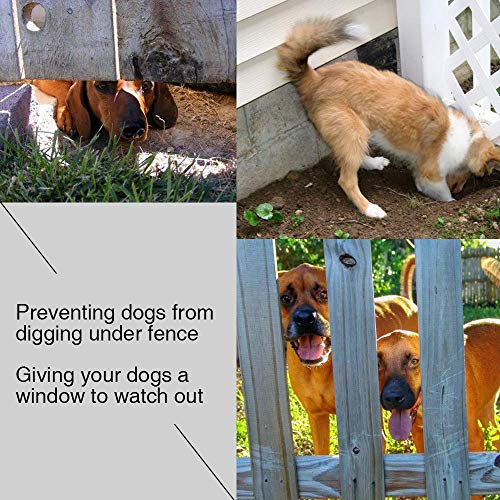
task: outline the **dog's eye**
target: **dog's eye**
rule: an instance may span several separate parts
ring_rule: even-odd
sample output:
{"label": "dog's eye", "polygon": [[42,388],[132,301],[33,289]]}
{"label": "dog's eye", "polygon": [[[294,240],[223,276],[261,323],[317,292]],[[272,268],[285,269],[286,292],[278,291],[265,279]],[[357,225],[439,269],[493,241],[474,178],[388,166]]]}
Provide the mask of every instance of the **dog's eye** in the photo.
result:
{"label": "dog's eye", "polygon": [[412,367],[414,367],[418,366],[419,362],[419,359],[417,358],[413,358],[409,361],[409,365]]}
{"label": "dog's eye", "polygon": [[103,93],[114,93],[116,86],[116,82],[100,81],[99,81],[95,83],[95,88],[96,86],[97,90]]}
{"label": "dog's eye", "polygon": [[321,290],[321,292],[319,294],[319,298],[324,301],[326,301],[328,299],[328,295],[326,290]]}
{"label": "dog's eye", "polygon": [[144,93],[146,93],[150,92],[153,88],[153,83],[150,81],[144,81],[142,84],[141,88]]}
{"label": "dog's eye", "polygon": [[280,299],[283,305],[288,305],[292,303],[293,298],[289,295],[287,294],[283,294]]}

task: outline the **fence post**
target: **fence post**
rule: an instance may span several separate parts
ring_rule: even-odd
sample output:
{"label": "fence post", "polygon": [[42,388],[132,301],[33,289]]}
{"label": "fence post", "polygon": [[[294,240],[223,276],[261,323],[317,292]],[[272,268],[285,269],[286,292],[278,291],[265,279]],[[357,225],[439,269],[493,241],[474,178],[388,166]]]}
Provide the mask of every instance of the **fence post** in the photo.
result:
{"label": "fence post", "polygon": [[16,81],[24,77],[21,72],[21,62],[19,59],[22,55],[21,51],[16,47],[19,34],[17,23],[17,16],[15,11],[13,11],[13,6],[12,2],[2,2],[0,17],[0,79],[7,81]]}
{"label": "fence post", "polygon": [[337,421],[339,439],[341,496],[345,500],[357,499],[376,500],[385,498],[381,427],[376,346],[376,335],[370,240],[324,240],[329,300]]}
{"label": "fence post", "polygon": [[289,399],[286,375],[285,359],[276,276],[276,269],[274,244],[272,240],[239,240],[237,244],[238,312],[238,339],[239,357],[243,383],[253,477],[254,496],[255,500],[298,499],[298,489],[291,429]]}
{"label": "fence post", "polygon": [[424,426],[425,462],[427,498],[431,500],[468,500],[470,496],[469,476],[467,420],[465,398],[465,378],[460,240],[415,240],[416,256],[417,290],[419,301],[419,324]]}
{"label": "fence post", "polygon": [[446,102],[451,102],[451,94],[446,81],[446,67],[449,53],[448,4],[447,0],[397,0],[397,9],[401,70],[402,77],[410,80],[429,91],[438,95]]}

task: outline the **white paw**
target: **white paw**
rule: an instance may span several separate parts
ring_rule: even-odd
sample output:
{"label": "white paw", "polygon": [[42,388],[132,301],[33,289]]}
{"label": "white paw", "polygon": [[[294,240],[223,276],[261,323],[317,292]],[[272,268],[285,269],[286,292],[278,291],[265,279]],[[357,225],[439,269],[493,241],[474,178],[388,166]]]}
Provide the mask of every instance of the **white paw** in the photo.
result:
{"label": "white paw", "polygon": [[375,204],[369,203],[369,204],[364,214],[365,215],[372,218],[379,218],[379,219],[383,218],[387,215],[385,211],[379,206]]}
{"label": "white paw", "polygon": [[390,162],[387,158],[383,157],[366,157],[364,161],[363,162],[363,168],[367,170],[382,170],[387,166],[391,163]]}

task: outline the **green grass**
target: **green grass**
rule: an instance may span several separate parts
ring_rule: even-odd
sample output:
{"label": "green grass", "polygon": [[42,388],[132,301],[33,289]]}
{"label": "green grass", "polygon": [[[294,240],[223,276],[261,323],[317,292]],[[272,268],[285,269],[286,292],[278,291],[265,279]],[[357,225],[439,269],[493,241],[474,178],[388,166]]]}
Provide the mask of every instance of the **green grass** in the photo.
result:
{"label": "green grass", "polygon": [[110,139],[106,146],[99,150],[94,147],[97,136],[89,144],[76,147],[67,141],[58,145],[56,133],[51,146],[42,151],[36,139],[22,139],[14,132],[8,135],[0,135],[0,178],[0,200],[6,202],[199,202],[234,201],[234,193],[222,188],[213,178],[205,179],[194,170],[194,163],[179,166],[172,161],[162,173],[151,175],[148,170],[155,158],[154,154],[139,162],[132,146],[125,148],[115,139]]}
{"label": "green grass", "polygon": [[[290,406],[294,447],[296,455],[313,455],[312,440],[307,415],[301,404],[288,383],[288,389],[290,397]],[[241,376],[238,371],[237,378],[237,457],[249,456],[249,447],[243,397]],[[387,438],[386,453],[403,453],[416,452],[411,440],[404,442],[394,441],[390,436],[387,427],[389,412],[384,412],[384,433]],[[467,306],[464,309],[464,321],[468,322],[477,319],[489,317],[500,318],[500,308],[488,307],[482,308]],[[485,449],[492,451],[500,448],[498,440],[500,439],[498,431],[491,426],[485,429]],[[330,416],[330,423],[331,434],[330,443],[330,454],[338,454],[338,436],[336,420],[336,416]],[[486,500],[500,500],[500,495],[487,495]],[[497,425],[500,426],[500,408],[497,404]]]}
{"label": "green grass", "polygon": [[464,323],[479,319],[488,318],[500,318],[500,305],[496,307],[486,307],[464,306],[463,309]]}

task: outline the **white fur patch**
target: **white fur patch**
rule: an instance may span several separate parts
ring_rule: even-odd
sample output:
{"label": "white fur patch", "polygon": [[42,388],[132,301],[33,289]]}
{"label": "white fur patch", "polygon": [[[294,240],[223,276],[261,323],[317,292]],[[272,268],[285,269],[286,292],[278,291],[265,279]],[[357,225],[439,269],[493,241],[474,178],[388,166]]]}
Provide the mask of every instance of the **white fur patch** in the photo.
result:
{"label": "white fur patch", "polygon": [[385,166],[389,166],[390,162],[387,158],[383,157],[372,157],[366,156],[364,160],[363,159],[362,167],[366,170],[383,170]]}
{"label": "white fur patch", "polygon": [[370,144],[375,146],[390,154],[399,158],[407,163],[411,168],[417,163],[418,159],[415,155],[395,148],[393,144],[379,131],[374,131],[371,135],[369,139]]}
{"label": "white fur patch", "polygon": [[346,25],[344,29],[344,33],[348,36],[352,38],[359,39],[363,38],[369,34],[369,30],[367,26],[363,24],[354,23],[350,23]]}
{"label": "white fur patch", "polygon": [[432,182],[425,179],[421,177],[415,177],[415,183],[417,188],[420,192],[433,199],[439,201],[449,202],[450,201],[454,201],[447,183],[446,184],[446,179],[438,182]]}
{"label": "white fur patch", "polygon": [[387,215],[385,211],[379,206],[375,204],[371,203],[369,203],[364,215],[365,215],[372,218],[383,218]]}
{"label": "white fur patch", "polygon": [[466,158],[472,141],[471,132],[467,119],[463,116],[457,115],[450,110],[448,112],[450,123],[445,139],[438,157],[440,172],[443,177],[463,167]]}

